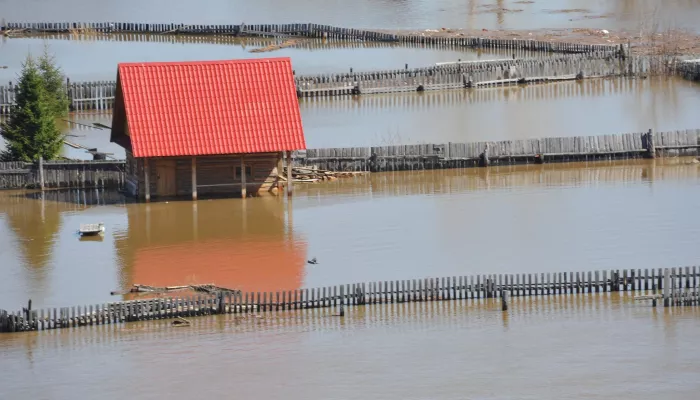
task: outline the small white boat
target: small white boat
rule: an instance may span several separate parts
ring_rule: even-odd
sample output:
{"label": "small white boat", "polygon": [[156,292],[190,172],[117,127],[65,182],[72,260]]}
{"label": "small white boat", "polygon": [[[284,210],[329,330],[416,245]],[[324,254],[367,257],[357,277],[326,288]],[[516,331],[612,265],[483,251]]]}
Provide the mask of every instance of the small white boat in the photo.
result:
{"label": "small white boat", "polygon": [[79,234],[82,236],[87,236],[102,235],[105,231],[105,227],[103,223],[96,224],[80,224]]}

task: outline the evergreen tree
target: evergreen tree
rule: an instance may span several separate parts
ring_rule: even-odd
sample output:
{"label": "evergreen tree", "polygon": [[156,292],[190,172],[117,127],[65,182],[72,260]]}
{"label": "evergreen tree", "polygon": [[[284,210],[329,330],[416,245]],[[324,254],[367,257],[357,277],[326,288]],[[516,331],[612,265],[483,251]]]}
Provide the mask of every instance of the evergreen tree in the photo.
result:
{"label": "evergreen tree", "polygon": [[44,48],[44,52],[38,60],[38,68],[44,83],[44,87],[47,93],[52,111],[57,118],[67,116],[69,109],[70,101],[67,95],[65,83],[65,78],[60,69],[56,64],[53,55],[50,54],[48,44]]}
{"label": "evergreen tree", "polygon": [[1,133],[7,143],[6,148],[1,154],[2,160],[33,162],[41,156],[46,160],[55,159],[60,153],[64,138],[55,123],[56,116],[52,108],[54,104],[44,87],[44,81],[36,62],[29,55],[23,66],[19,81],[15,88],[15,103],[12,107],[9,119],[1,124]]}

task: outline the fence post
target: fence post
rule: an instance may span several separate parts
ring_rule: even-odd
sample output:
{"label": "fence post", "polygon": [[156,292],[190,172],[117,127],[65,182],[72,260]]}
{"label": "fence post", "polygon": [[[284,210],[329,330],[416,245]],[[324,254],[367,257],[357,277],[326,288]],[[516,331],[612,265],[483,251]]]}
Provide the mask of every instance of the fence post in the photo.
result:
{"label": "fence post", "polygon": [[656,150],[654,141],[654,137],[653,130],[651,129],[650,128],[646,135],[647,136],[647,140],[646,142],[647,146],[646,151],[647,158],[651,158],[652,159],[656,157]]}
{"label": "fence post", "polygon": [[225,298],[223,290],[218,293],[218,308],[217,312],[220,314],[224,314],[225,312],[225,304],[224,300]]}
{"label": "fence post", "polygon": [[39,156],[38,164],[39,180],[40,188],[43,192],[44,188],[44,180],[43,161],[43,157]]}
{"label": "fence post", "polygon": [[480,156],[480,166],[484,167],[488,167],[489,165],[489,144],[487,143],[482,154]]}
{"label": "fence post", "polygon": [[663,292],[663,297],[664,307],[669,307],[670,303],[669,295],[670,277],[670,270],[667,268],[664,269]]}

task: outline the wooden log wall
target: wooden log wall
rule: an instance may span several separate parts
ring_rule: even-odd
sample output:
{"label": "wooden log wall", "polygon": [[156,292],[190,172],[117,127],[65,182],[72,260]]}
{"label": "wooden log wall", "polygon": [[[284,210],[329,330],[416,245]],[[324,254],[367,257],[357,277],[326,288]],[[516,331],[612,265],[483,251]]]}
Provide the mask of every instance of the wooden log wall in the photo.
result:
{"label": "wooden log wall", "polygon": [[[43,163],[44,175],[44,184],[46,188],[89,188],[93,187],[104,188],[119,188],[123,187],[125,177],[124,168],[125,161],[49,161]],[[39,187],[39,168],[38,163],[12,162],[0,162],[0,189],[18,189]]]}
{"label": "wooden log wall", "polygon": [[[241,155],[219,155],[217,156],[200,156],[196,158],[197,180],[197,191],[199,195],[212,195],[216,194],[229,195],[241,193],[242,183],[240,173]],[[246,187],[248,194],[259,194],[269,191],[276,183],[277,169],[277,153],[254,153],[245,155],[244,159],[246,164],[247,176]],[[133,165],[134,169],[126,176],[127,186],[136,184],[138,187],[128,187],[127,192],[133,196],[145,199],[145,176],[144,163],[149,162],[149,176],[150,194],[153,199],[158,197],[158,158],[150,158],[146,161],[132,158],[127,160],[127,167]],[[168,157],[162,159],[173,161],[175,169],[175,186],[176,196],[191,196],[192,190],[192,157]]]}
{"label": "wooden log wall", "polygon": [[[523,163],[590,161],[604,159],[634,158],[650,156],[649,132],[612,135],[573,137],[563,137],[487,142],[426,144],[385,146],[342,148],[309,149],[294,152],[294,164],[338,171],[370,171],[374,172],[455,168],[483,166],[485,149],[488,156],[487,165],[507,165]],[[655,151],[655,155],[670,156],[697,155],[700,148],[700,129],[685,130],[653,133]]]}
{"label": "wooden log wall", "polygon": [[344,28],[312,23],[281,24],[200,25],[148,23],[102,22],[98,23],[82,22],[57,22],[53,23],[31,22],[7,22],[0,27],[0,31],[20,31],[32,33],[60,33],[83,32],[106,33],[142,33],[165,34],[259,36],[268,37],[298,37],[387,42],[453,45],[480,48],[526,49],[528,50],[565,53],[620,52],[620,47],[615,45],[568,43],[555,43],[543,41],[512,39],[498,39],[460,36],[448,37],[440,37],[428,35],[419,35],[397,34],[360,29]]}
{"label": "wooden log wall", "polygon": [[696,266],[677,268],[641,269],[523,274],[495,274],[356,283],[318,288],[270,292],[222,293],[218,295],[201,295],[116,302],[78,306],[34,310],[26,308],[15,312],[0,311],[0,332],[32,331],[118,323],[220,314],[267,313],[280,311],[325,308],[339,308],[341,316],[346,308],[378,304],[435,301],[495,299],[513,297],[589,294],[593,293],[626,292],[649,294],[663,291],[664,306],[700,306],[699,284],[700,272]]}

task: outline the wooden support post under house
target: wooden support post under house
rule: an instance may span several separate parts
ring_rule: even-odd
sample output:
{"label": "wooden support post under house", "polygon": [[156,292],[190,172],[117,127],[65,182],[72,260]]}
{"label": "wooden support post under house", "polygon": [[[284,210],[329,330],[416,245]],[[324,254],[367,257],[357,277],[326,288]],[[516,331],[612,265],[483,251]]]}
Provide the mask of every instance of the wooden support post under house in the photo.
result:
{"label": "wooden support post under house", "polygon": [[241,196],[244,200],[247,196],[247,190],[246,175],[245,158],[242,154],[240,164],[240,168],[241,174],[240,172],[241,184]]}
{"label": "wooden support post under house", "polygon": [[292,155],[292,151],[287,151],[287,184],[286,186],[287,196],[290,197],[292,196],[293,181],[293,177],[292,172],[293,166]]}
{"label": "wooden support post under house", "polygon": [[277,160],[277,172],[276,187],[278,192],[276,193],[280,194],[280,192],[281,188],[280,188],[284,170],[283,165],[284,156],[284,152],[280,152],[278,155]]}
{"label": "wooden support post under house", "polygon": [[145,190],[145,198],[146,202],[150,202],[150,175],[149,160],[148,158],[144,158],[144,168]]}
{"label": "wooden support post under house", "polygon": [[192,200],[197,200],[197,167],[196,169],[197,164],[197,160],[196,156],[193,156],[191,161],[192,177],[191,176],[192,184]]}

